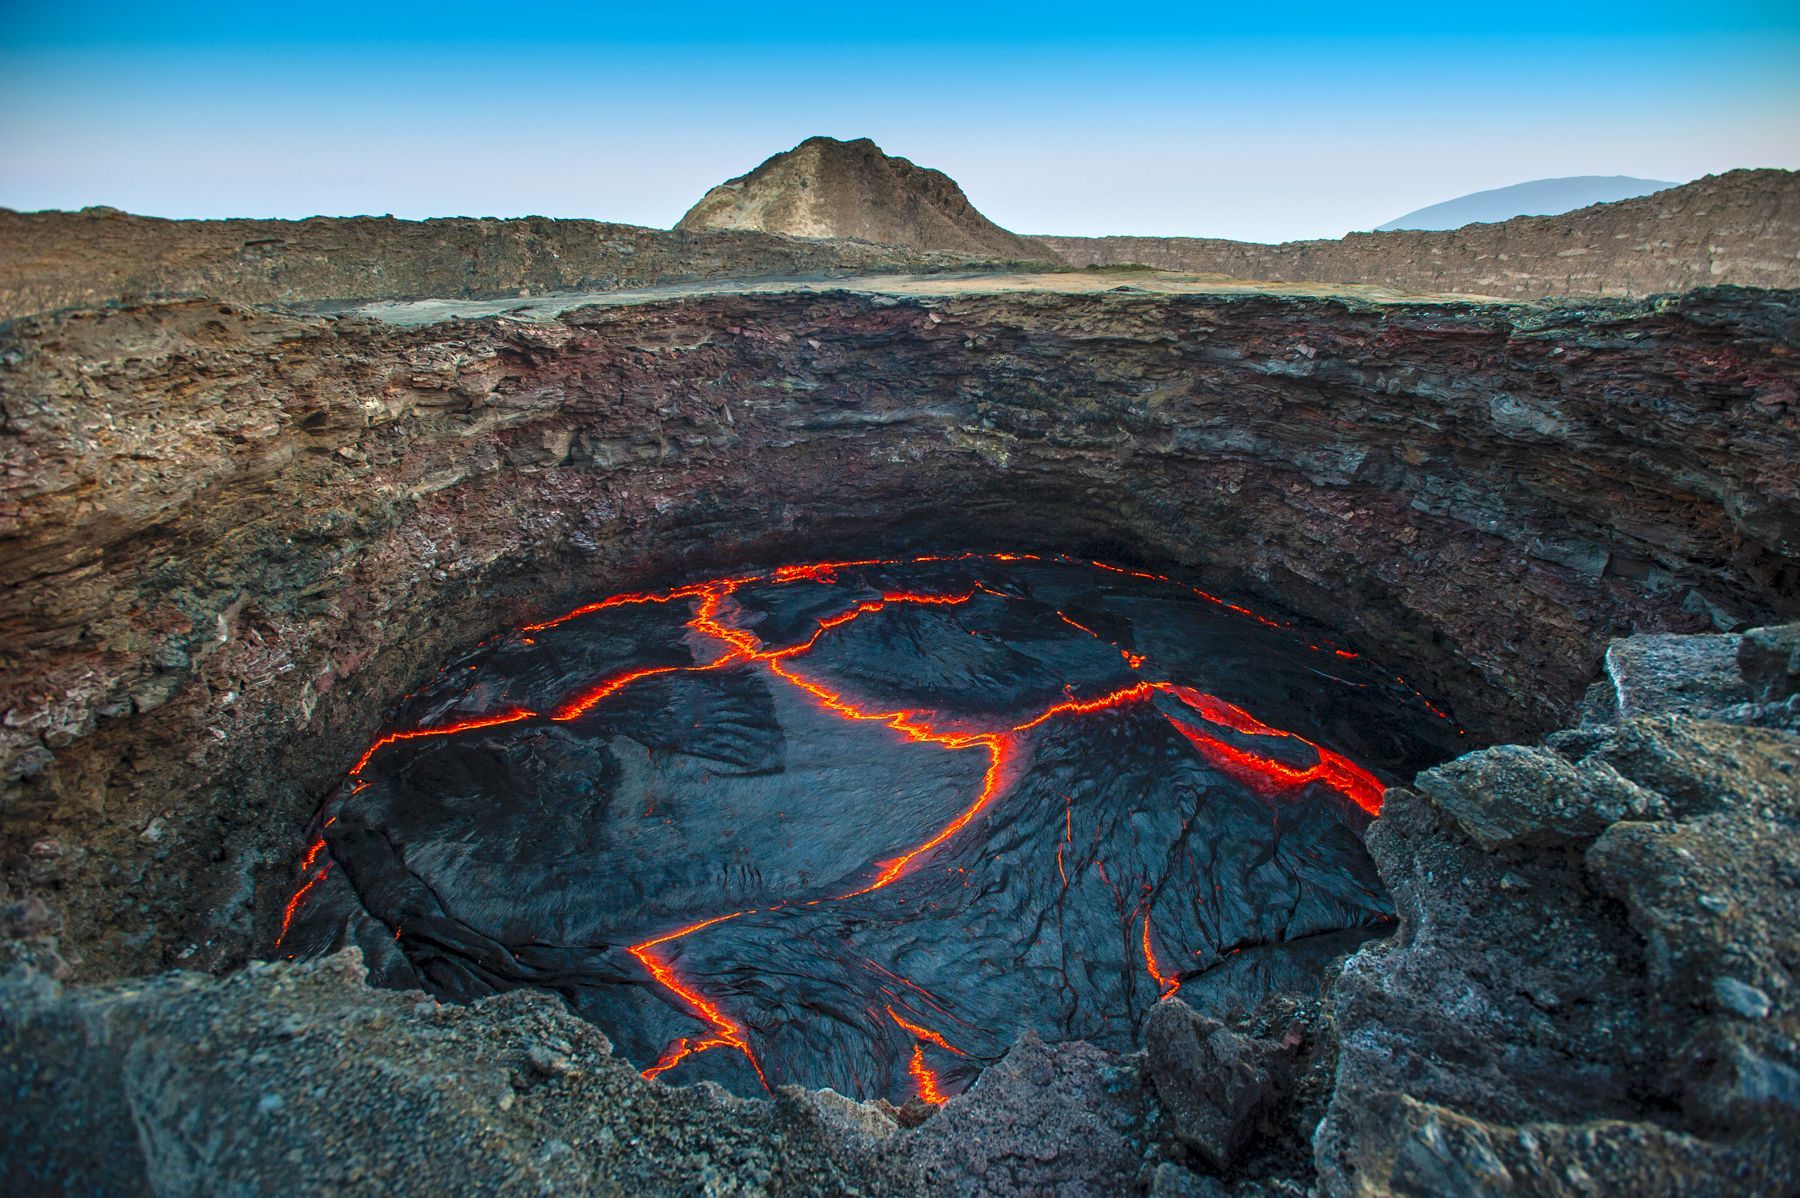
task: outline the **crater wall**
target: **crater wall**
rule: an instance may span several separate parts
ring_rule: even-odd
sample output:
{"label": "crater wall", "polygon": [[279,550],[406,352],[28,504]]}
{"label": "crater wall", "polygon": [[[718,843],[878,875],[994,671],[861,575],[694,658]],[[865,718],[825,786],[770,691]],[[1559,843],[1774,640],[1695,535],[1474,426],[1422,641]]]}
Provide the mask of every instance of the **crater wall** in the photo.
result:
{"label": "crater wall", "polygon": [[9,890],[62,929],[83,978],[238,963],[270,930],[285,899],[296,830],[368,741],[380,712],[452,649],[585,594],[717,566],[925,546],[1057,549],[1151,566],[1325,621],[1450,705],[1474,745],[1564,723],[1615,632],[1740,627],[1797,610],[1800,492],[1790,470],[1800,370],[1792,353],[1800,296],[1718,290],[1663,303],[1554,308],[1132,294],[719,294],[575,310],[539,324],[499,319],[404,328],[356,315],[327,319],[194,300],[18,320],[0,338],[6,483],[0,513],[6,774],[0,829]]}

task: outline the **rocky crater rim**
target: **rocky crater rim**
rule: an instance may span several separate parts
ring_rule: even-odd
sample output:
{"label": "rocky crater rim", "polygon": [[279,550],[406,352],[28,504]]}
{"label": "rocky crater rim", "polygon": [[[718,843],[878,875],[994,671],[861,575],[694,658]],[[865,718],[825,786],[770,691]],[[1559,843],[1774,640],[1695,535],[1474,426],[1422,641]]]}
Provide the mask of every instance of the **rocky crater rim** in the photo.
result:
{"label": "rocky crater rim", "polygon": [[6,608],[7,885],[61,913],[78,976],[95,980],[174,965],[225,971],[270,940],[291,889],[296,830],[372,739],[387,705],[463,645],[610,591],[648,588],[743,565],[937,550],[1062,552],[1165,573],[1247,605],[1315,620],[1349,649],[1391,664],[1469,728],[1471,745],[1525,737],[1566,722],[1615,630],[1735,628],[1792,610],[1800,511],[1791,474],[1794,296],[1721,290],[1663,303],[1532,309],[1463,304],[1370,305],[1295,296],[1118,293],[909,294],[793,291],[703,294],[567,310],[547,319],[401,324],[190,301],[18,320],[0,335],[10,460],[1,562],[18,584]]}

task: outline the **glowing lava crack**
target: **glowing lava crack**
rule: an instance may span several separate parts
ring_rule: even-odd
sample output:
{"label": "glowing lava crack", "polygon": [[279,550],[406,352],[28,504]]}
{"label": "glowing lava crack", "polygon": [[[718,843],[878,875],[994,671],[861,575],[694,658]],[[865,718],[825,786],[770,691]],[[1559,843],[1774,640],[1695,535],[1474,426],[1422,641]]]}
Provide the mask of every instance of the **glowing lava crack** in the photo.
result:
{"label": "glowing lava crack", "polygon": [[[1239,997],[1290,983],[1392,919],[1359,837],[1381,806],[1382,781],[1324,739],[1396,774],[1446,756],[1459,730],[1413,688],[1318,635],[1162,576],[1108,565],[1013,553],[808,564],[602,599],[495,640],[407,699],[400,730],[377,737],[318,815],[277,942],[297,954],[360,942],[378,978],[464,998],[524,984],[558,989],[630,1052],[654,1054],[647,1078],[735,1049],[749,1075],[714,1066],[707,1074],[736,1087],[794,1081],[882,1098],[899,1088],[938,1104],[1029,1027],[1048,1037],[1124,1041],[1148,1005],[1189,983]],[[941,765],[909,756],[911,745],[948,752]],[[659,1009],[634,999],[646,981],[665,997]]]}

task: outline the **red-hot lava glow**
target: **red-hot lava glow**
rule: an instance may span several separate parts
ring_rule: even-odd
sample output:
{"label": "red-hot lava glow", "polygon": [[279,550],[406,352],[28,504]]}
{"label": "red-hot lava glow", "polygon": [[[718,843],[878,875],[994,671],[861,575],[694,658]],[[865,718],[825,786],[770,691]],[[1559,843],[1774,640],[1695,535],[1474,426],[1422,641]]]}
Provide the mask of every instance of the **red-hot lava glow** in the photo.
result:
{"label": "red-hot lava glow", "polygon": [[[889,886],[977,819],[1006,790],[1009,765],[1024,735],[1059,717],[1079,717],[1152,698],[1158,692],[1173,696],[1202,721],[1245,737],[1295,740],[1316,754],[1316,764],[1299,768],[1209,734],[1183,718],[1167,717],[1210,765],[1264,794],[1289,793],[1314,783],[1336,789],[1370,815],[1379,815],[1383,786],[1372,774],[1332,751],[1268,724],[1217,697],[1166,681],[1145,681],[1091,698],[1069,698],[1011,726],[984,730],[939,730],[930,711],[871,709],[789,664],[812,650],[822,635],[898,604],[960,606],[982,593],[1008,600],[1007,593],[979,583],[966,594],[939,595],[892,591],[822,620],[806,640],[785,647],[769,648],[753,633],[730,625],[726,609],[733,594],[748,584],[830,583],[839,570],[918,563],[988,560],[1003,562],[1043,560],[1032,554],[961,555],[787,565],[768,573],[694,583],[659,592],[614,595],[522,629],[529,634],[548,631],[595,612],[630,604],[692,602],[689,630],[720,645],[720,655],[704,665],[641,667],[619,673],[566,700],[547,718],[565,722],[579,718],[634,683],[651,677],[753,662],[812,699],[819,708],[846,720],[879,722],[907,740],[953,751],[980,749],[988,758],[980,787],[958,814],[925,840],[875,864],[874,878],[829,902],[853,899]],[[744,1027],[678,974],[656,948],[751,912],[737,911],[694,922],[630,946],[628,950],[657,984],[709,1028],[707,1035],[675,1039],[643,1076],[656,1078],[695,1054],[722,1046],[742,1052],[766,1088],[767,1082]],[[374,742],[348,773],[357,779],[380,750],[395,743],[502,726],[541,718],[522,708],[436,726],[386,733]],[[935,1106],[947,1098],[922,1054],[926,1043],[958,1056],[963,1053],[936,1032],[907,1020],[888,1006],[891,1019],[916,1039],[908,1069],[920,1098]],[[331,868],[313,869],[327,844],[322,836],[310,846],[300,866],[304,880],[286,906],[277,945],[286,937],[298,909]],[[1164,998],[1180,989],[1179,978],[1165,970],[1156,954],[1147,910],[1142,921],[1141,942],[1146,967]],[[1195,596],[1272,628],[1287,630],[1287,626],[1190,586]],[[1096,569],[1172,584],[1168,577],[1092,561]],[[1146,657],[1114,644],[1133,670],[1146,665]],[[1103,637],[1060,611],[1062,621],[1099,640]],[[1357,654],[1327,645],[1307,647],[1351,659]],[[1061,845],[1056,858],[1066,886]],[[1449,718],[1420,696],[1433,715]]]}
{"label": "red-hot lava glow", "polygon": [[908,1065],[908,1072],[915,1081],[917,1096],[926,1103],[932,1105],[941,1105],[948,1099],[941,1089],[939,1080],[933,1071],[925,1064],[923,1056],[923,1045],[915,1043]]}
{"label": "red-hot lava glow", "polygon": [[559,707],[552,717],[554,720],[567,722],[578,718],[609,697],[631,683],[647,677],[676,672],[683,667],[652,667],[627,672],[610,679]]}
{"label": "red-hot lava glow", "polygon": [[[331,866],[328,862],[322,869],[301,884],[285,906],[280,929],[275,943],[278,948],[288,935],[295,916],[309,893],[328,875]],[[326,847],[325,837],[319,836],[309,847],[302,859],[300,867],[302,875],[309,873]]]}
{"label": "red-hot lava glow", "polygon": [[931,1043],[958,1056],[965,1055],[962,1050],[949,1043],[942,1035],[920,1025],[912,1023],[897,1013],[889,1006],[885,1008],[891,1019],[899,1026],[910,1033],[917,1039]]}
{"label": "red-hot lava glow", "polygon": [[432,727],[386,734],[373,743],[348,773],[353,777],[359,776],[378,751],[392,744],[409,740],[452,735],[473,730],[500,726],[534,718],[536,713],[521,708],[494,715],[474,718]]}
{"label": "red-hot lava glow", "polygon": [[1084,715],[1148,698],[1155,688],[1155,684],[1143,682],[1088,700],[1070,700],[1051,706],[1030,720],[1015,726],[1012,732],[1025,732],[1036,728],[1051,719],[1063,715]]}
{"label": "red-hot lava glow", "polygon": [[940,1080],[924,1061],[923,1047],[928,1043],[958,1056],[964,1055],[963,1051],[951,1044],[938,1033],[905,1019],[888,1006],[886,1010],[892,1020],[916,1039],[908,1065],[908,1073],[914,1080],[917,1097],[931,1105],[941,1105],[946,1099]]}
{"label": "red-hot lava glow", "polygon": [[1142,946],[1147,970],[1159,988],[1159,999],[1168,997],[1180,989],[1179,977],[1165,973],[1152,945],[1150,920],[1147,912],[1142,922]]}
{"label": "red-hot lava glow", "polygon": [[1385,787],[1378,778],[1344,757],[1292,733],[1266,725],[1238,707],[1190,688],[1161,683],[1158,688],[1174,695],[1208,721],[1247,735],[1291,739],[1307,746],[1318,756],[1317,764],[1300,769],[1210,736],[1183,720],[1170,717],[1170,721],[1214,767],[1264,794],[1290,791],[1318,781],[1340,792],[1370,815],[1380,814]]}
{"label": "red-hot lava glow", "polygon": [[630,946],[629,951],[660,985],[686,1002],[700,1018],[713,1028],[713,1035],[698,1040],[682,1037],[668,1046],[657,1063],[642,1072],[647,1079],[657,1077],[693,1054],[717,1047],[732,1047],[743,1053],[766,1089],[768,1085],[761,1066],[749,1045],[742,1027],[728,1017],[710,1000],[684,983],[667,963],[650,951],[657,946],[740,916],[746,912],[735,912],[694,923],[652,939]]}
{"label": "red-hot lava glow", "polygon": [[1294,790],[1315,782],[1322,782],[1339,790],[1371,815],[1379,815],[1384,787],[1378,782],[1338,776],[1329,761],[1324,760],[1303,770],[1238,748],[1171,717],[1171,722],[1215,768],[1263,794]]}

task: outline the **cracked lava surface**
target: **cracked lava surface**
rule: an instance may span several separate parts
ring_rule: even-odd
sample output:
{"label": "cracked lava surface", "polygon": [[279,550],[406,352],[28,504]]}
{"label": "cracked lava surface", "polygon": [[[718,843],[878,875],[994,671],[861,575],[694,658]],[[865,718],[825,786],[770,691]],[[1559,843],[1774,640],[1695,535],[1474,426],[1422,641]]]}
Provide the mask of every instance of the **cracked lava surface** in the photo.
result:
{"label": "cracked lava surface", "polygon": [[1101,563],[1013,554],[956,554],[794,566],[603,599],[487,642],[410,696],[318,813],[281,926],[280,952],[297,956],[360,943],[376,979],[462,1000],[523,985],[555,990],[606,1031],[647,1076],[716,1081],[743,1094],[790,1082],[869,1099],[944,1101],[1025,1032],[1128,1049],[1148,1007],[1186,986],[1207,1005],[1250,1005],[1272,989],[1313,987],[1322,964],[1390,924],[1393,909],[1360,842],[1388,781],[1458,752],[1460,729],[1412,686],[1317,633],[1166,578]]}

